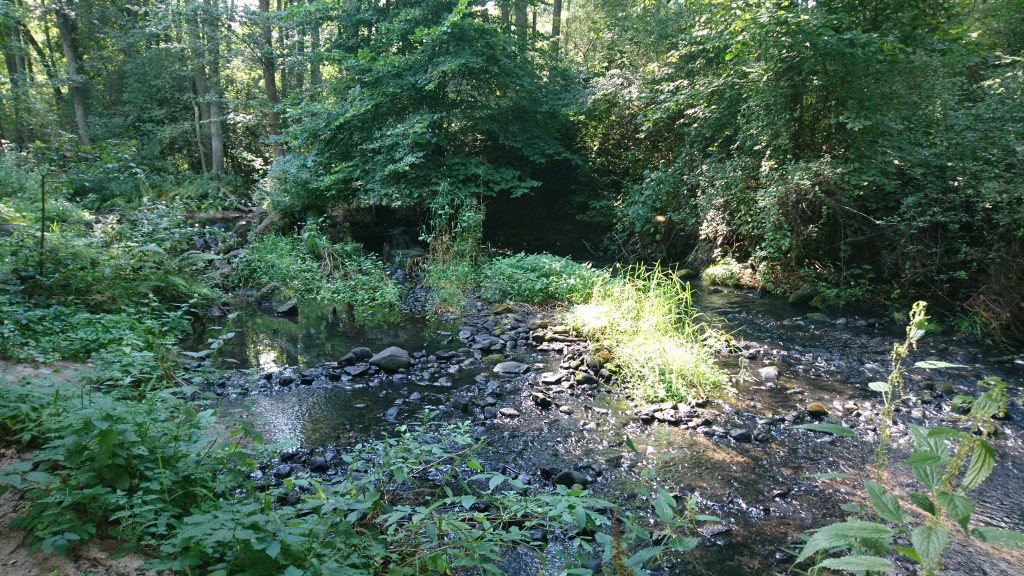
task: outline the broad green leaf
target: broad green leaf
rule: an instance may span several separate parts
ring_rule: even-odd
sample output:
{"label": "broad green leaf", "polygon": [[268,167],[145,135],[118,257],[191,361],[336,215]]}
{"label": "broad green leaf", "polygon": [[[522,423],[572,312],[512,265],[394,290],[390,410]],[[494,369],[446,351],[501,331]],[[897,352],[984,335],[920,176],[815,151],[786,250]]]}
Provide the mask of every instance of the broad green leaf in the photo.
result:
{"label": "broad green leaf", "polygon": [[884,393],[890,391],[890,386],[887,382],[879,381],[868,383],[868,386],[871,390]]}
{"label": "broad green leaf", "polygon": [[275,559],[279,555],[281,548],[280,542],[276,541],[271,541],[267,546],[265,550],[266,553],[270,558]]}
{"label": "broad green leaf", "polygon": [[942,480],[944,472],[944,468],[940,466],[919,464],[911,467],[916,480],[926,487],[932,489],[938,487]]}
{"label": "broad green leaf", "polygon": [[907,523],[910,519],[908,514],[904,511],[895,497],[888,493],[882,485],[870,480],[865,480],[864,484],[868,492],[873,508],[879,516],[894,523],[903,524]]}
{"label": "broad green leaf", "polygon": [[834,524],[821,528],[814,532],[805,544],[795,563],[799,563],[809,558],[820,551],[827,550],[841,546],[847,546],[859,539],[868,539],[889,541],[893,536],[893,530],[881,524],[856,520],[849,520],[844,522]]}
{"label": "broad green leaf", "polygon": [[473,470],[482,472],[483,468],[478,461],[474,459],[470,459],[466,464],[469,468]]}
{"label": "broad green leaf", "polygon": [[635,553],[625,560],[625,565],[631,568],[638,569],[642,568],[644,564],[658,555],[665,550],[665,546],[657,546],[643,549]]}
{"label": "broad green leaf", "polygon": [[970,464],[961,484],[963,490],[968,491],[980,485],[991,474],[995,464],[996,454],[993,448],[986,441],[979,441],[978,444],[972,454]]}
{"label": "broad green leaf", "polygon": [[936,513],[936,508],[933,502],[927,495],[917,492],[912,492],[909,496],[910,500],[920,509],[934,516]]}
{"label": "broad green leaf", "polygon": [[948,439],[949,438],[961,438],[967,435],[966,433],[961,431],[941,426],[936,426],[929,429],[927,435],[928,438]]}
{"label": "broad green leaf", "polygon": [[962,528],[967,533],[969,522],[973,509],[973,502],[965,497],[958,495],[942,491],[935,494],[939,503],[947,512]]}
{"label": "broad green leaf", "polygon": [[904,555],[916,562],[920,564],[921,560],[920,556],[914,549],[900,546],[893,546],[892,550]]}
{"label": "broad green leaf", "polygon": [[949,542],[949,532],[940,526],[933,526],[926,524],[915,529],[911,535],[911,541],[915,549],[921,557],[922,562],[925,566],[932,567],[938,566],[945,549]]}
{"label": "broad green leaf", "polygon": [[794,426],[797,428],[805,429],[817,432],[827,433],[843,437],[851,437],[855,435],[855,431],[847,427],[835,424],[827,423],[812,423]]}
{"label": "broad green leaf", "polygon": [[946,368],[966,368],[968,366],[940,361],[921,361],[914,364],[915,368],[939,369]]}
{"label": "broad green leaf", "polygon": [[991,527],[979,527],[972,531],[973,536],[984,542],[998,547],[1015,549],[1024,548],[1024,534],[1014,531]]}
{"label": "broad green leaf", "polygon": [[841,570],[854,573],[873,572],[883,572],[894,569],[894,565],[888,559],[874,556],[860,555],[852,555],[840,558],[834,558],[826,560],[817,566],[838,570]]}

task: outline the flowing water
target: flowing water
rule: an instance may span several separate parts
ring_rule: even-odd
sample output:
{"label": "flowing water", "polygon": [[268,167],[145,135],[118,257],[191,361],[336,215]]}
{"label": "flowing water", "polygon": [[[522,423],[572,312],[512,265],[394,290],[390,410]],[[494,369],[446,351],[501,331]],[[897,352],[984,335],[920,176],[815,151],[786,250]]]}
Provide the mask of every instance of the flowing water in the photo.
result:
{"label": "flowing water", "polygon": [[[840,438],[794,429],[810,402],[822,403],[835,421],[859,428],[868,439],[872,434],[870,413],[878,404],[866,383],[885,379],[892,343],[903,336],[899,325],[866,316],[826,317],[771,296],[698,287],[694,303],[707,317],[734,335],[742,350],[720,356],[721,366],[735,376],[735,397],[712,406],[717,413],[712,422],[695,430],[662,424],[640,424],[633,407],[612,393],[557,398],[564,411],[539,411],[522,393],[536,373],[559,368],[560,356],[517,347],[509,357],[538,367],[519,379],[502,380],[474,359],[409,377],[319,379],[307,386],[269,387],[248,393],[225,393],[220,405],[226,413],[251,419],[268,440],[304,448],[339,447],[388,433],[398,422],[417,417],[423,407],[444,406],[454,395],[493,396],[491,404],[515,408],[522,414],[516,420],[491,416],[481,430],[490,448],[480,460],[489,468],[536,478],[542,468],[571,466],[597,476],[594,492],[625,503],[636,499],[642,471],[654,468],[659,485],[676,494],[696,496],[705,511],[722,517],[722,522],[702,528],[702,544],[689,563],[673,568],[672,574],[759,575],[788,571],[790,557],[782,550],[801,532],[844,518],[840,503],[863,500],[860,484],[874,459],[872,441]],[[263,373],[296,372],[337,359],[358,345],[375,351],[395,344],[428,360],[463,345],[454,337],[461,326],[432,324],[416,317],[361,328],[339,317],[328,308],[304,305],[297,319],[277,318],[245,305],[227,327],[235,333],[219,351],[221,365]],[[908,422],[937,423],[951,416],[943,408],[952,392],[973,392],[980,376],[1000,376],[1010,382],[1011,410],[997,441],[998,457],[995,474],[973,494],[976,522],[1024,531],[1024,450],[1022,444],[1021,384],[1024,380],[1022,357],[974,350],[941,336],[928,335],[914,360],[935,357],[968,365],[964,370],[911,370],[910,388],[924,403],[900,416]],[[950,553],[946,574],[1024,575],[1024,556],[957,542]],[[897,464],[908,452],[904,435],[898,435],[890,466],[892,486],[911,485],[909,471]],[[749,430],[755,441],[733,441],[730,431]],[[849,477],[820,480],[810,474],[843,473]],[[762,377],[761,368],[775,366],[779,378]],[[523,566],[508,569],[510,574],[527,570]]]}

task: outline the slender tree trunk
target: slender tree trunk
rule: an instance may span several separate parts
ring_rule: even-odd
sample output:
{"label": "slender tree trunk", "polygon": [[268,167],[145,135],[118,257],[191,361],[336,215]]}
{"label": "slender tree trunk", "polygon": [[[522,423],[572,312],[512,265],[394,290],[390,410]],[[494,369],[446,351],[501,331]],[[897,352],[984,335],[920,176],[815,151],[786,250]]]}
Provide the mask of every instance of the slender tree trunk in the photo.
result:
{"label": "slender tree trunk", "polygon": [[42,66],[53,91],[56,106],[59,109],[63,102],[64,96],[60,86],[60,81],[55,72],[53,63],[47,56],[42,47],[36,40],[27,27],[22,24],[22,33],[36,55]]}
{"label": "slender tree trunk", "polygon": [[273,53],[273,34],[269,14],[270,0],[259,0],[261,49],[260,56],[266,92],[268,110],[269,132],[275,158],[281,158],[284,154],[283,146],[280,141],[281,125],[280,115],[278,110],[279,98],[276,82],[276,60]]}
{"label": "slender tree trunk", "polygon": [[193,79],[194,109],[197,125],[197,145],[201,168],[204,175],[209,172],[209,165],[208,156],[210,137],[210,117],[209,86],[205,62],[205,51],[201,38],[201,33],[203,18],[202,14],[194,11],[187,27],[188,41],[190,51]]}
{"label": "slender tree trunk", "polygon": [[[321,39],[320,32],[321,34],[320,23],[318,15],[314,15],[310,30],[310,86],[315,90],[322,82],[322,74],[320,61]],[[308,0],[311,5],[316,0]]]}
{"label": "slender tree trunk", "polygon": [[4,59],[12,98],[12,110],[14,118],[14,142],[20,147],[25,146],[30,139],[23,115],[24,110],[28,103],[28,97],[26,89],[26,71],[22,40],[20,32],[20,22],[15,20],[17,13],[13,0],[0,0],[0,4],[5,3],[11,4],[10,12],[12,18],[6,21],[7,25],[2,28],[3,34],[2,38]]}
{"label": "slender tree trunk", "polygon": [[514,0],[515,25],[519,33],[524,33],[528,28],[529,23],[528,20],[528,5],[527,0]]}
{"label": "slender tree trunk", "polygon": [[551,32],[553,48],[556,54],[558,53],[560,45],[561,22],[562,12],[562,0],[553,0],[552,5],[552,19]]}
{"label": "slender tree trunk", "polygon": [[220,79],[220,26],[218,15],[219,7],[214,0],[204,0],[208,10],[206,32],[208,46],[209,66],[210,126],[211,152],[211,173],[218,175],[224,173],[225,159],[223,128],[223,110]]}
{"label": "slender tree trunk", "polygon": [[77,54],[77,50],[71,17],[63,3],[58,3],[56,7],[55,16],[63,50],[66,59],[75,119],[80,143],[84,145],[91,145],[87,121],[85,101],[85,78],[79,74],[79,64]]}
{"label": "slender tree trunk", "polygon": [[502,25],[505,30],[509,30],[511,26],[511,11],[509,3],[512,0],[505,0],[500,6],[501,21]]}

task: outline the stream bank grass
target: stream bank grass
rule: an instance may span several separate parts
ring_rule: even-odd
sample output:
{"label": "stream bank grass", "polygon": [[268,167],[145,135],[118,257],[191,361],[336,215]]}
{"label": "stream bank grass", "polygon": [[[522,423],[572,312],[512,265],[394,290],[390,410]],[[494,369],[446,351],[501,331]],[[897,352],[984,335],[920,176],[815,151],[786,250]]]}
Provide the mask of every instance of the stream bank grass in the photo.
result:
{"label": "stream bank grass", "polygon": [[704,399],[727,386],[726,375],[714,365],[713,345],[718,337],[717,331],[701,321],[692,304],[689,286],[679,283],[673,275],[657,266],[650,269],[638,266],[628,268],[620,274],[607,273],[599,274],[588,302],[572,307],[567,315],[568,324],[595,343],[602,342],[611,346],[613,358],[612,366],[630,394],[640,399],[652,401],[691,401]]}

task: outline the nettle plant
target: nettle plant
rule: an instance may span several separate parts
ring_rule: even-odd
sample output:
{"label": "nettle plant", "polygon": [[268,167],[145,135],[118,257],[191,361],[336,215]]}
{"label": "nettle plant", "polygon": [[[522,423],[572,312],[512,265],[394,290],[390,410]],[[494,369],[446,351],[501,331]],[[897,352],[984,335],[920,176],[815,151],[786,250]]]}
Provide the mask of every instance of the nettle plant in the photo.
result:
{"label": "nettle plant", "polygon": [[[972,527],[971,518],[975,504],[967,495],[989,477],[995,465],[996,452],[990,442],[997,431],[993,419],[1004,416],[1008,400],[1005,382],[997,377],[987,378],[978,383],[985,391],[977,397],[958,395],[952,400],[952,410],[962,415],[962,428],[909,426],[913,439],[913,453],[905,461],[920,489],[907,494],[910,505],[925,514],[907,512],[904,501],[880,482],[887,461],[886,450],[891,442],[891,424],[895,405],[905,399],[903,363],[925,332],[927,321],[925,302],[918,302],[913,307],[905,341],[895,345],[892,355],[892,371],[887,382],[872,382],[869,387],[882,394],[884,404],[880,414],[879,439],[874,478],[863,481],[872,508],[866,509],[857,504],[845,504],[842,509],[852,514],[847,520],[816,530],[807,540],[797,557],[795,565],[814,557],[816,564],[805,572],[814,576],[827,569],[857,574],[884,573],[896,567],[889,557],[894,553],[904,556],[917,565],[922,576],[936,576],[941,572],[943,556],[953,536],[951,530],[963,532],[964,536],[998,547],[1017,548],[1024,546],[1024,534],[988,526]],[[923,361],[915,364],[914,368],[954,368],[962,366],[938,361]],[[872,515],[887,523],[864,520]],[[854,431],[845,429],[850,436]]]}

